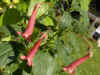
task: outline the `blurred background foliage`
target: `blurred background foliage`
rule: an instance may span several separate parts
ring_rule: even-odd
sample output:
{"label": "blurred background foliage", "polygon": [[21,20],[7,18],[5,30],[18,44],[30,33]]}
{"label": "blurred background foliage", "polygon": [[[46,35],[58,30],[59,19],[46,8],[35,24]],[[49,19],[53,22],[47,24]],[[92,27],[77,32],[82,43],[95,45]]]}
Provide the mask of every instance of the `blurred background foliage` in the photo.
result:
{"label": "blurred background foliage", "polygon": [[[69,64],[73,61],[87,54],[89,45],[90,42],[93,47],[94,56],[90,59],[78,67],[75,71],[75,75],[100,75],[99,66],[100,68],[100,58],[99,60],[100,54],[99,49],[97,46],[96,42],[89,40],[87,44],[87,42],[84,38],[88,39],[91,37],[91,33],[88,28],[90,25],[90,21],[88,17],[88,10],[93,11],[91,12],[96,13],[95,0],[0,0],[0,75],[68,75],[68,73],[64,72],[62,72],[63,68],[63,65],[67,66]],[[32,42],[29,43],[29,42],[25,40],[20,36],[17,35],[18,30],[19,31],[23,32],[24,31],[29,19],[35,4],[42,1],[47,2],[47,4],[42,4],[38,10],[37,17],[37,18],[34,31],[31,38],[32,38]],[[26,61],[23,61],[19,59],[20,56],[26,54],[28,51],[34,44],[39,38],[41,34],[41,32],[46,32],[44,31],[48,31],[48,39],[46,43],[45,40],[44,40],[35,57],[33,60],[34,64],[35,65],[31,68],[27,66]],[[19,38],[20,40],[17,39]]]}

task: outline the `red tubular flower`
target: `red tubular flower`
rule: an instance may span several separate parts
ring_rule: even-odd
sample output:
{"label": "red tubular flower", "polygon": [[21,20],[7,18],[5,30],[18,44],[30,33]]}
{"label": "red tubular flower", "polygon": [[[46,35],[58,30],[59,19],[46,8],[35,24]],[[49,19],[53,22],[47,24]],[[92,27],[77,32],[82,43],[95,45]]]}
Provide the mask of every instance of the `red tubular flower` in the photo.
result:
{"label": "red tubular flower", "polygon": [[39,47],[41,42],[45,37],[46,39],[47,34],[46,33],[42,33],[44,34],[39,38],[41,39],[37,41],[33,47],[32,49],[31,47],[31,49],[27,55],[28,56],[21,56],[20,58],[23,60],[27,60],[27,62],[28,66],[32,66],[32,60],[38,50]]}
{"label": "red tubular flower", "polygon": [[31,16],[28,22],[28,24],[23,34],[21,35],[25,38],[29,38],[31,36],[34,29],[35,22],[36,20],[36,16],[37,10],[40,6],[41,3],[37,3],[39,4],[36,4],[34,8]]}
{"label": "red tubular flower", "polygon": [[69,74],[73,74],[76,68],[81,64],[88,59],[93,56],[92,50],[91,52],[90,49],[88,55],[85,56],[73,62],[69,65],[64,67],[63,70],[68,72]]}

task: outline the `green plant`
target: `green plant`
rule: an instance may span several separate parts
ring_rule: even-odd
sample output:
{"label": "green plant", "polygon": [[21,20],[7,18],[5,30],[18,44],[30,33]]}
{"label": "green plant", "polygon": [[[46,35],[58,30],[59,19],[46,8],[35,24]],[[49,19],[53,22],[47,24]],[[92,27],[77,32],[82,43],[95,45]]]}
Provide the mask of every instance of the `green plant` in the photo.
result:
{"label": "green plant", "polygon": [[[91,0],[18,0],[18,2],[13,2],[16,0],[8,0],[8,2],[4,0],[0,1],[0,75],[68,75],[68,73],[67,72],[63,72],[63,66],[67,66],[74,61],[79,58],[88,53],[88,47],[93,47],[94,56],[90,59],[85,62],[75,69],[75,75],[100,75],[99,68],[99,61],[100,63],[99,56],[100,58],[99,49],[95,42],[90,40],[91,35],[91,31],[88,28],[90,24],[88,16],[88,11]],[[38,45],[39,48],[34,57],[34,59],[31,58],[34,63],[34,65],[30,67],[27,63],[27,62],[20,59],[22,55],[26,55],[27,59],[30,52],[27,56],[26,54],[31,51],[31,47],[34,54],[33,48],[34,49],[35,44],[38,40],[40,41]],[[38,9],[36,13],[32,16],[32,12],[36,4],[41,3],[39,2],[43,2]],[[33,25],[35,24],[35,28],[34,25],[31,30],[28,35],[29,39],[23,38],[23,34],[30,30],[31,26]],[[40,37],[42,33],[47,32],[48,38],[45,40],[41,40]],[[32,24],[28,30],[28,26],[30,21],[30,16],[32,17],[31,22]],[[22,35],[17,34],[18,32],[22,32]],[[31,65],[33,64],[32,62]]]}

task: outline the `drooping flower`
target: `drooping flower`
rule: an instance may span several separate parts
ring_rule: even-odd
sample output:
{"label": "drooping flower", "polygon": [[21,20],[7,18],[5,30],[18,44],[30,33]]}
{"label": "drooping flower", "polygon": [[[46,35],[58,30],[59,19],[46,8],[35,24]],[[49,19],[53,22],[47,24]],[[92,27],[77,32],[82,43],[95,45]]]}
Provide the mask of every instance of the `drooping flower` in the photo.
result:
{"label": "drooping flower", "polygon": [[93,53],[90,49],[87,55],[83,57],[78,59],[67,66],[66,65],[63,69],[64,71],[70,73],[68,74],[73,74],[75,70],[77,67],[88,59],[92,57],[93,55]]}
{"label": "drooping flower", "polygon": [[28,39],[29,41],[31,34],[32,36],[32,32],[33,33],[36,20],[37,9],[41,6],[39,5],[43,2],[39,2],[41,3],[37,3],[34,8],[32,12],[32,15],[31,15],[26,28],[24,32],[23,33],[21,32],[17,32],[18,35],[22,35],[24,39]]}
{"label": "drooping flower", "polygon": [[23,34],[21,35],[25,38],[29,38],[31,36],[34,29],[34,27],[36,20],[36,16],[37,10],[40,6],[40,3],[37,3],[34,8],[31,16],[28,22],[28,24]]}
{"label": "drooping flower", "polygon": [[37,41],[33,47],[34,48],[31,48],[28,54],[26,55],[28,56],[21,56],[20,58],[23,60],[27,60],[27,62],[28,66],[32,66],[32,60],[38,50],[39,47],[42,40],[47,37],[47,33],[43,33],[43,35],[39,38],[41,39]]}

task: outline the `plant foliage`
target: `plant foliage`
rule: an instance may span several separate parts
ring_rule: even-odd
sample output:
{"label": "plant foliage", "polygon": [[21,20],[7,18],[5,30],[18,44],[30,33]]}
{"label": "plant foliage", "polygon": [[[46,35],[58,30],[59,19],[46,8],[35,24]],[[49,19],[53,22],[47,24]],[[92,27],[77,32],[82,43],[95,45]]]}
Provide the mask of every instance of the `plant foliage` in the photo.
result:
{"label": "plant foliage", "polygon": [[[91,2],[91,0],[4,0],[0,1],[0,75],[68,75],[68,73],[64,72],[62,72],[63,68],[63,65],[68,65],[73,61],[83,56],[88,52],[88,48],[91,44],[93,47],[94,56],[78,67],[75,71],[75,75],[100,75],[99,66],[100,68],[100,58],[99,49],[96,44],[96,43],[90,40],[87,43],[86,39],[88,39],[91,37],[91,33],[88,28],[90,23],[89,24],[88,12],[89,6]],[[40,3],[38,2],[48,2],[43,4],[42,4],[38,10],[37,15],[35,27],[34,31],[31,37],[33,42],[29,42],[17,34],[18,30],[19,31],[23,32],[25,29],[27,25],[29,18],[36,3]],[[27,66],[26,61],[22,61],[20,58],[21,55],[26,55],[29,50],[35,43],[39,38],[41,34],[41,32],[45,32],[47,31],[48,33],[48,40],[43,40],[40,47],[33,60],[34,62],[34,66],[30,67]]]}

